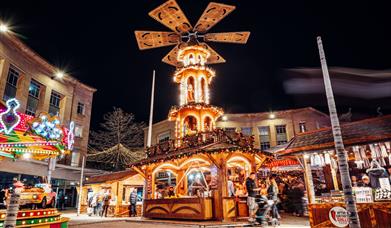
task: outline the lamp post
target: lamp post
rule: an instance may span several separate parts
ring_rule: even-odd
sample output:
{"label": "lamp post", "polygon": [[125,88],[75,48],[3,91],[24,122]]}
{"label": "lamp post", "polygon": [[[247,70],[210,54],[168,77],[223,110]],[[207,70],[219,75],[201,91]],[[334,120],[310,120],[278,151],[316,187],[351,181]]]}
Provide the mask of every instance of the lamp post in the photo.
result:
{"label": "lamp post", "polygon": [[317,39],[318,46],[321,64],[326,94],[333,134],[336,153],[337,154],[338,164],[340,172],[342,185],[343,189],[346,208],[348,213],[349,221],[349,228],[360,228],[360,223],[357,211],[355,200],[353,194],[349,171],[349,166],[347,160],[347,155],[346,151],[344,147],[342,136],[341,129],[338,117],[332,88],[328,70],[327,64],[323,47],[322,41],[320,36],[318,36]]}

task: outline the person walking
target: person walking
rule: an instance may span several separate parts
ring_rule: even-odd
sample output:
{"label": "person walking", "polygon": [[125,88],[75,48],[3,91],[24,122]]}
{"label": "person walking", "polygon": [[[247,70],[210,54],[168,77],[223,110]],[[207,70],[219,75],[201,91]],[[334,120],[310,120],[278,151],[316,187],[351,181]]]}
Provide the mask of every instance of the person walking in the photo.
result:
{"label": "person walking", "polygon": [[256,176],[254,172],[251,172],[249,177],[247,178],[245,183],[248,195],[247,199],[247,203],[249,210],[249,220],[247,220],[251,223],[255,222],[255,214],[258,206],[257,205],[255,201],[256,192],[261,190],[259,189],[261,188],[257,188],[255,181]]}
{"label": "person walking", "polygon": [[129,202],[130,202],[129,215],[130,217],[137,216],[136,206],[137,200],[137,190],[138,189],[134,188],[130,195]]}
{"label": "person walking", "polygon": [[272,218],[275,220],[279,220],[280,218],[280,217],[277,206],[278,200],[278,185],[276,182],[276,174],[272,174],[269,180],[270,180],[270,184],[268,188],[268,196],[269,200],[273,200],[274,202],[273,206],[272,207]]}
{"label": "person walking", "polygon": [[104,214],[105,217],[107,217],[107,212],[110,205],[111,196],[110,191],[109,189],[105,194],[103,198],[103,210],[101,216],[102,218]]}
{"label": "person walking", "polygon": [[97,214],[98,216],[102,216],[103,210],[102,211],[103,207],[103,196],[101,192],[99,192],[97,196]]}

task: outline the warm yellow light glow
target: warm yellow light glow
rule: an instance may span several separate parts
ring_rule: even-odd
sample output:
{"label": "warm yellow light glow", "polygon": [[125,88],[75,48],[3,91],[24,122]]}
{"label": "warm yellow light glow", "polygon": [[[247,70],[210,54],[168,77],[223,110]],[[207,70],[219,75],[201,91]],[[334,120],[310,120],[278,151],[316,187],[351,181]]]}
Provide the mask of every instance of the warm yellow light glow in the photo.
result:
{"label": "warm yellow light glow", "polygon": [[177,170],[180,168],[175,165],[168,163],[164,163],[155,168],[153,172],[152,171],[153,176],[155,173],[163,168],[171,168]]}
{"label": "warm yellow light glow", "polygon": [[208,165],[209,165],[211,164],[207,161],[201,158],[193,158],[188,160],[184,161],[182,164],[181,163],[179,167],[181,168],[187,164],[193,162],[197,162],[198,165],[200,162],[205,163]]}
{"label": "warm yellow light glow", "polygon": [[228,117],[227,116],[223,116],[222,119],[223,121],[227,121],[228,119]]}
{"label": "warm yellow light glow", "polygon": [[237,161],[241,161],[245,163],[250,170],[251,172],[251,165],[249,161],[245,158],[240,156],[233,156],[235,157],[231,157],[227,162],[227,164],[233,162]]}
{"label": "warm yellow light glow", "polygon": [[270,113],[269,116],[270,119],[274,119],[275,118],[275,114],[274,113]]}
{"label": "warm yellow light glow", "polygon": [[9,31],[9,27],[5,24],[1,23],[3,24],[0,24],[0,32],[3,32],[4,33]]}

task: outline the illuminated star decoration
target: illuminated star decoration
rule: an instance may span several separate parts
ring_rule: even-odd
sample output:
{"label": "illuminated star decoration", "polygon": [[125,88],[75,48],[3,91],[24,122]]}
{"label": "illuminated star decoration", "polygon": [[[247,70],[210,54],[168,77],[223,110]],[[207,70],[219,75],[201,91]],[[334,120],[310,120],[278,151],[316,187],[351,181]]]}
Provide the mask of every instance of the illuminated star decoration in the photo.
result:
{"label": "illuminated star decoration", "polygon": [[69,126],[69,130],[67,138],[68,146],[68,150],[72,150],[73,149],[74,139],[74,123],[75,122],[71,121]]}
{"label": "illuminated star decoration", "polygon": [[20,103],[14,98],[7,100],[6,104],[7,108],[7,110],[1,113],[0,116],[0,124],[2,128],[1,130],[0,128],[0,132],[4,132],[6,134],[10,134],[10,133],[19,123],[21,119],[21,117],[17,114],[16,109],[18,109],[20,105]]}
{"label": "illuminated star decoration", "polygon": [[41,114],[38,119],[37,117],[33,123],[32,123],[31,127],[34,133],[43,137],[47,140],[60,140],[62,136],[63,133],[59,125],[61,123],[60,122],[57,116],[50,117],[50,118],[45,114]]}

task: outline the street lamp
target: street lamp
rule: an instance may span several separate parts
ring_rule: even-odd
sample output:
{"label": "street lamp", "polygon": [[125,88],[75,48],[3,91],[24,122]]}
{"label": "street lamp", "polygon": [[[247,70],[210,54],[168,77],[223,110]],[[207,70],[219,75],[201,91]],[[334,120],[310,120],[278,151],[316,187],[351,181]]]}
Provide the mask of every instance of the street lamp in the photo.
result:
{"label": "street lamp", "polygon": [[9,31],[9,27],[5,24],[1,23],[0,26],[0,32],[5,33]]}
{"label": "street lamp", "polygon": [[61,78],[59,79],[63,78],[65,74],[63,73],[65,72],[59,71],[58,70],[55,74],[56,78]]}

